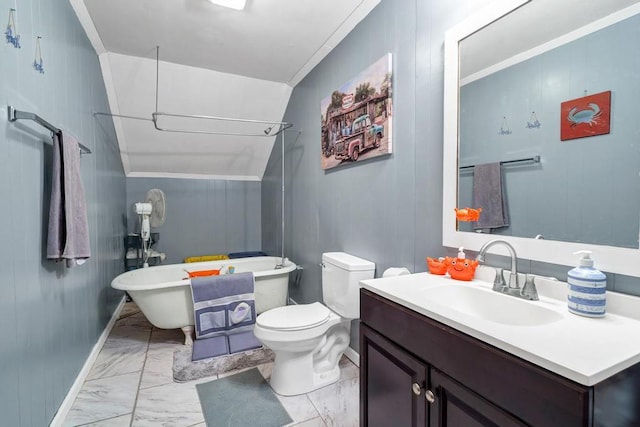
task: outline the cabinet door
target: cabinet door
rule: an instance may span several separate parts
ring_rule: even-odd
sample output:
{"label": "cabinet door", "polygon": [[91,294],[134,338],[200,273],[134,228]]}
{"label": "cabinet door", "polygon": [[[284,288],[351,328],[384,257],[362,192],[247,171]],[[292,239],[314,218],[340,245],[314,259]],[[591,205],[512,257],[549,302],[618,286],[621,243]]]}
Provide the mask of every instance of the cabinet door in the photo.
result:
{"label": "cabinet door", "polygon": [[484,399],[479,395],[432,367],[430,374],[431,378],[431,386],[436,396],[435,402],[430,409],[430,426],[471,427],[489,426],[506,427],[528,425]]}
{"label": "cabinet door", "polygon": [[428,368],[423,363],[364,324],[360,324],[360,331],[360,426],[426,426],[427,414],[425,395]]}

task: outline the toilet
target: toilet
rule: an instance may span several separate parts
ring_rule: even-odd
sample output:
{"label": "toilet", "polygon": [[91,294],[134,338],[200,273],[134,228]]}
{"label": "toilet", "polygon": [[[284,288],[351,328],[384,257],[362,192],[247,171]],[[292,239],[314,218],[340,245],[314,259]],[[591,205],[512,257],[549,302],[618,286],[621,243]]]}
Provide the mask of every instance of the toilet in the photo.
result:
{"label": "toilet", "polygon": [[351,320],[359,318],[359,281],[374,278],[375,263],[341,252],[331,252],[322,254],[322,284],[324,305],[318,302],[310,304],[291,305],[272,309],[262,313],[257,317],[253,335],[276,354],[270,384],[273,390],[280,395],[289,396],[303,394],[336,382],[340,376],[338,363],[343,353],[349,345]]}

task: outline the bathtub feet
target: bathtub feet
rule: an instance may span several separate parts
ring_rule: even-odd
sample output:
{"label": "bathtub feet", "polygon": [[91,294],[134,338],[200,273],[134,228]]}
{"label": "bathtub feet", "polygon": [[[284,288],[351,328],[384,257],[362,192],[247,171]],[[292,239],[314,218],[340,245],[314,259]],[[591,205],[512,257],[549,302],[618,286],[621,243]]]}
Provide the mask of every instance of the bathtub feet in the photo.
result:
{"label": "bathtub feet", "polygon": [[192,325],[188,325],[190,326],[185,326],[181,328],[185,336],[185,340],[184,345],[191,346],[193,343],[192,337],[194,330],[194,326]]}

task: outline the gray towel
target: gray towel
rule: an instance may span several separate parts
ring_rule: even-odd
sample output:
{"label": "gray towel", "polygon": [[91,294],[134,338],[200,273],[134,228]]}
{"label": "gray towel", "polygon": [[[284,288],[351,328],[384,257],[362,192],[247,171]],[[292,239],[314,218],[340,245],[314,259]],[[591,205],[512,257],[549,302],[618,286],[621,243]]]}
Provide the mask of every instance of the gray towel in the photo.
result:
{"label": "gray towel", "polygon": [[52,164],[52,183],[49,214],[47,251],[47,258],[51,259],[60,260],[64,249],[66,233],[64,203],[63,191],[62,186],[63,181],[62,172],[62,161],[61,146],[58,134],[53,134],[53,141]]}
{"label": "gray towel", "polygon": [[72,267],[83,263],[91,256],[86,201],[80,173],[80,152],[78,143],[76,139],[66,134],[54,134],[53,139],[52,178],[52,191],[50,205],[47,250],[47,258],[55,260],[66,260],[67,266]]}
{"label": "gray towel", "polygon": [[474,208],[483,208],[479,219],[474,225],[474,229],[493,229],[507,227],[509,226],[509,219],[506,201],[506,197],[502,175],[502,168],[500,162],[478,165],[474,167],[473,188]]}

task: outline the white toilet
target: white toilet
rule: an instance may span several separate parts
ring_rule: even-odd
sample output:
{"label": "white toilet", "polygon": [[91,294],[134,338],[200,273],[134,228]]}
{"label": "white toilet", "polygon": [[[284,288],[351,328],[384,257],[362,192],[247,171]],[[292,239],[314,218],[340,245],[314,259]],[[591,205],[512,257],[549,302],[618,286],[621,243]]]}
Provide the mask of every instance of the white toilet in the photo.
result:
{"label": "white toilet", "polygon": [[254,332],[255,336],[276,354],[270,384],[275,393],[286,396],[303,394],[336,382],[340,375],[338,363],[350,341],[350,321],[359,317],[359,281],[374,278],[375,263],[341,252],[332,252],[322,254],[322,277],[323,299],[328,308],[318,302],[310,304],[285,306],[266,311],[257,317]]}

